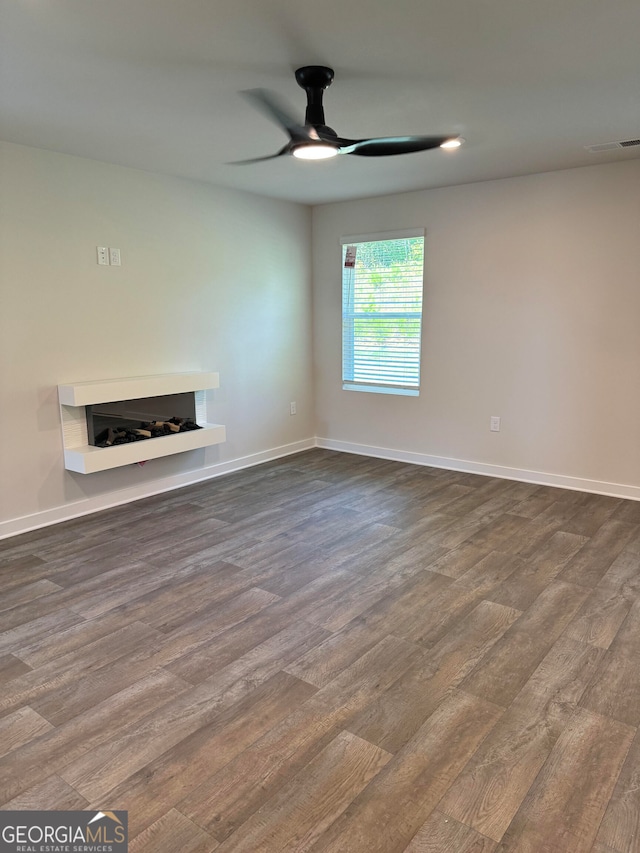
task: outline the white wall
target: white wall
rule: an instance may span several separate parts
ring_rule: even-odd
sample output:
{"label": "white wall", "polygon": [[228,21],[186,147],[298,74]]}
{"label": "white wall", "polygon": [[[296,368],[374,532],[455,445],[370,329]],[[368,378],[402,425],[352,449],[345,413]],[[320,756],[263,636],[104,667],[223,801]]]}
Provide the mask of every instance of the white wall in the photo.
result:
{"label": "white wall", "polygon": [[[640,497],[640,491],[611,489],[611,483],[640,487],[640,160],[317,207],[313,217],[315,352],[317,435],[330,446],[372,447],[389,455],[414,454],[450,465],[461,460],[484,466],[483,470],[527,477],[534,471],[591,482],[586,486]],[[341,385],[340,294],[339,237],[413,227],[426,227],[422,389],[419,398],[342,391]],[[499,434],[489,432],[490,415],[502,416],[502,430]]]}
{"label": "white wall", "polygon": [[[311,370],[310,209],[194,182],[4,143],[0,149],[0,417],[0,520],[23,520],[3,527],[6,533],[60,517],[157,488],[179,475],[185,480],[217,465],[308,440],[313,436],[313,395]],[[97,474],[81,475],[64,471],[56,386],[64,382],[211,369],[220,373],[221,388],[213,393],[211,418],[227,426],[227,444]],[[95,261],[97,245],[120,247],[123,267],[99,267]],[[297,416],[288,415],[291,400],[297,401]]]}

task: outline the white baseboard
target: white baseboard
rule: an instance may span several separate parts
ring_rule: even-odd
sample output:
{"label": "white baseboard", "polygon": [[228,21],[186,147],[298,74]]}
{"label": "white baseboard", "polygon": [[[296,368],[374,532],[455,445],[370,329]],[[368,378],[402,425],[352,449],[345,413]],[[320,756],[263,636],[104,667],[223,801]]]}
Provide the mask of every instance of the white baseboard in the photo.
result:
{"label": "white baseboard", "polygon": [[627,499],[640,500],[640,487],[631,485],[605,482],[575,477],[508,467],[412,452],[391,449],[320,438],[316,438],[316,446],[326,449],[444,469],[561,488]]}
{"label": "white baseboard", "polygon": [[315,447],[426,466],[567,489],[633,500],[640,500],[640,487],[488,464],[334,440],[319,437],[307,439],[247,456],[133,487],[90,498],[0,523],[0,540],[23,533],[135,501],[147,497],[198,483]]}
{"label": "white baseboard", "polygon": [[218,477],[222,475],[300,452],[317,446],[314,438],[310,438],[236,459],[181,474],[174,475],[151,482],[89,498],[0,523],[0,540],[23,533],[128,503],[133,501]]}

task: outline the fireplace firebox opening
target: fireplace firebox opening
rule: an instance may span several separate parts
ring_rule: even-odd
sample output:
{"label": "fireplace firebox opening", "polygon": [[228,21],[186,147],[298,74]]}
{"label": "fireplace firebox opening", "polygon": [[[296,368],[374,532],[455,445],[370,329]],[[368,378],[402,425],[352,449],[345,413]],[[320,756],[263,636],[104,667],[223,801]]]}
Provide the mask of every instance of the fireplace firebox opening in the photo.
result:
{"label": "fireplace firebox opening", "polygon": [[202,428],[196,422],[196,402],[195,393],[185,392],[175,394],[108,402],[86,406],[88,444],[98,447],[108,447]]}

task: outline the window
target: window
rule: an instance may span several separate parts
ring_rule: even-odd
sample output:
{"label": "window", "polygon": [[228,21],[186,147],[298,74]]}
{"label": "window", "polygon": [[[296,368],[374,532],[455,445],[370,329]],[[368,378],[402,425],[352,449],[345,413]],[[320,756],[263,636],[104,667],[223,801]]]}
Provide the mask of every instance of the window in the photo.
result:
{"label": "window", "polygon": [[419,392],[423,279],[424,231],[412,231],[388,234],[343,238],[342,258],[343,352],[343,389],[418,396]]}

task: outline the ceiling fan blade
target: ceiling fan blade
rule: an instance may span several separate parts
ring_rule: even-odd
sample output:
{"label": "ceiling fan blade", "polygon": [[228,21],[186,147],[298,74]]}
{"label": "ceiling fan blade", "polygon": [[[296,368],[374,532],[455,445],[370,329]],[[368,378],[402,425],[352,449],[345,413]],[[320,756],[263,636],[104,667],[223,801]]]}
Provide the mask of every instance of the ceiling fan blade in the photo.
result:
{"label": "ceiling fan blade", "polygon": [[291,144],[287,143],[284,147],[274,154],[253,158],[237,161],[231,161],[225,164],[228,165],[246,165],[268,160],[274,159],[287,154],[290,153],[291,148]]}
{"label": "ceiling fan blade", "polygon": [[299,123],[289,110],[288,105],[278,96],[266,89],[252,89],[241,92],[269,118],[285,130],[293,141],[308,141],[312,138],[309,133],[309,129]]}
{"label": "ceiling fan blade", "polygon": [[405,136],[356,140],[340,140],[340,154],[351,154],[361,156],[389,156],[423,151],[438,148],[442,143],[455,137],[451,135],[444,136]]}

